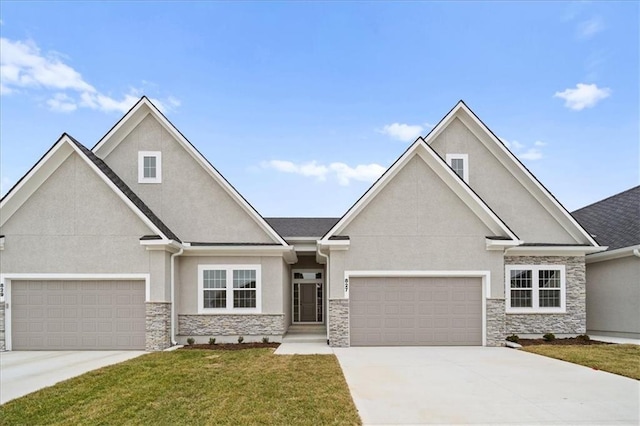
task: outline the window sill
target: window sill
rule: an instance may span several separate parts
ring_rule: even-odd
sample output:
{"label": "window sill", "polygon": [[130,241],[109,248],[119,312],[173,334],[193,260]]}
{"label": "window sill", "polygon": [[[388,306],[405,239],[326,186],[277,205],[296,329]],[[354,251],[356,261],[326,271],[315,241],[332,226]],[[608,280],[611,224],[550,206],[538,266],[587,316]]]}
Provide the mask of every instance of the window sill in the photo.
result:
{"label": "window sill", "polygon": [[239,315],[262,314],[261,310],[257,308],[242,308],[226,309],[228,308],[220,309],[214,309],[211,308],[207,309],[202,309],[198,310],[198,314],[205,315]]}
{"label": "window sill", "polygon": [[530,308],[526,309],[507,309],[506,312],[507,315],[511,314],[515,314],[520,315],[525,314],[567,314],[566,309],[559,309],[561,308],[553,309],[537,309]]}

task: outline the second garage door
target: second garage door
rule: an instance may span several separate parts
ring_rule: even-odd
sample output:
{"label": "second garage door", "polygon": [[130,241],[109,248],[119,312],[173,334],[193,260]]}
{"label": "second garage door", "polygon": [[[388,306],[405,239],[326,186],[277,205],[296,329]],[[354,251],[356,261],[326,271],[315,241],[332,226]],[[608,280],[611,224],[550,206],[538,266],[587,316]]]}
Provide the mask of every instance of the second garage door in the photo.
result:
{"label": "second garage door", "polygon": [[13,350],[110,350],[145,349],[145,288],[144,281],[11,281],[11,329]]}
{"label": "second garage door", "polygon": [[350,345],[355,346],[409,346],[482,345],[482,284],[480,278],[352,278],[350,284]]}

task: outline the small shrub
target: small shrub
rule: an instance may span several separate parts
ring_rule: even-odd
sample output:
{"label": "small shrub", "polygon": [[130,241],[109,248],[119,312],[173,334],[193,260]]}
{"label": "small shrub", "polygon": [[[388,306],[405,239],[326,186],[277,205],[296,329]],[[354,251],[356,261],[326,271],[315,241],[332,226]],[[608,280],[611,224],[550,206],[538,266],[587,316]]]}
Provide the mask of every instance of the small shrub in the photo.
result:
{"label": "small shrub", "polygon": [[517,343],[519,342],[519,336],[518,336],[514,334],[507,337],[506,336],[506,340],[510,342]]}
{"label": "small shrub", "polygon": [[555,336],[553,333],[547,333],[543,335],[543,340],[547,341],[548,342],[555,340],[556,337]]}
{"label": "small shrub", "polygon": [[269,337],[263,337],[262,339],[262,343],[269,343]]}
{"label": "small shrub", "polygon": [[578,335],[576,338],[581,341],[590,341],[590,337],[586,334],[582,334],[584,335]]}
{"label": "small shrub", "polygon": [[238,336],[238,343],[241,344],[243,343],[244,339],[244,337],[242,336]]}
{"label": "small shrub", "polygon": [[195,339],[191,337],[189,337],[188,339],[187,337],[187,342],[190,346],[194,344],[195,343]]}
{"label": "small shrub", "polygon": [[215,345],[216,343],[216,338],[210,338],[209,341],[209,345]]}

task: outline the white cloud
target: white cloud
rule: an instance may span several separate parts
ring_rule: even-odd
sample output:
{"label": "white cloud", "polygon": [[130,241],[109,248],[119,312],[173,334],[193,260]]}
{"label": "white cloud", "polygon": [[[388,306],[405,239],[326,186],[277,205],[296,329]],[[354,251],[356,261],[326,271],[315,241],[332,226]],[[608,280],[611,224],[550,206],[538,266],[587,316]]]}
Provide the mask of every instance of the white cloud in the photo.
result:
{"label": "white cloud", "polygon": [[267,162],[262,163],[263,168],[272,168],[281,172],[299,174],[308,177],[314,177],[321,181],[324,181],[329,170],[325,165],[318,165],[316,161],[307,162],[299,165],[289,161],[279,160],[272,160]]}
{"label": "white cloud", "polygon": [[47,100],[47,104],[51,110],[61,112],[71,112],[77,109],[77,106],[70,97],[63,93],[56,93],[53,98]]}
{"label": "white cloud", "polygon": [[422,133],[424,131],[424,127],[421,125],[413,125],[398,123],[392,123],[392,124],[384,126],[380,132],[389,136],[395,139],[405,142],[411,142],[418,138]]}
{"label": "white cloud", "polygon": [[522,160],[538,160],[542,158],[543,158],[542,152],[539,149],[535,148],[529,148],[528,150],[516,155]]}
{"label": "white cloud", "polygon": [[541,148],[547,145],[547,143],[539,140],[535,141],[533,144],[534,147],[527,148],[527,144],[521,143],[517,141],[509,141],[501,137],[498,138],[504,143],[506,147],[510,149],[513,154],[517,156],[521,160],[529,160],[533,161],[541,159],[544,157],[542,152],[540,148]]}
{"label": "white cloud", "polygon": [[[0,38],[0,95],[5,96],[28,90],[56,91],[45,103],[51,110],[59,112],[71,112],[80,107],[93,109],[105,112],[117,111],[122,112],[127,112],[140,97],[140,90],[132,89],[119,99],[102,93],[84,79],[80,73],[62,61],[60,54],[53,53],[43,54],[37,45],[31,41],[10,40],[6,38]],[[158,108],[165,111],[175,109],[180,105],[180,101],[174,97],[170,96],[165,100],[151,99]]]}
{"label": "white cloud", "polygon": [[585,108],[590,108],[595,106],[600,101],[610,96],[611,92],[610,88],[598,88],[596,84],[590,84],[578,83],[575,89],[567,89],[562,92],[555,92],[554,97],[565,99],[565,106],[570,109],[579,111]]}
{"label": "white cloud", "polygon": [[359,181],[369,182],[373,182],[383,174],[386,168],[380,165],[374,163],[366,165],[357,165],[354,169],[346,164],[338,162],[329,164],[330,169],[336,173],[336,176],[340,185],[345,186],[349,185],[351,179]]}
{"label": "white cloud", "polygon": [[594,17],[590,19],[582,22],[578,25],[577,30],[577,34],[579,38],[584,39],[588,39],[592,37],[606,28],[600,17]]}
{"label": "white cloud", "polygon": [[281,172],[297,174],[307,177],[313,177],[320,181],[325,181],[330,175],[335,177],[340,185],[345,186],[349,185],[352,180],[368,182],[373,182],[385,172],[386,168],[380,165],[374,163],[370,164],[360,165],[353,167],[341,162],[335,162],[331,163],[327,166],[314,161],[304,163],[296,164],[290,161],[280,160],[265,161],[261,163],[262,168],[270,168]]}

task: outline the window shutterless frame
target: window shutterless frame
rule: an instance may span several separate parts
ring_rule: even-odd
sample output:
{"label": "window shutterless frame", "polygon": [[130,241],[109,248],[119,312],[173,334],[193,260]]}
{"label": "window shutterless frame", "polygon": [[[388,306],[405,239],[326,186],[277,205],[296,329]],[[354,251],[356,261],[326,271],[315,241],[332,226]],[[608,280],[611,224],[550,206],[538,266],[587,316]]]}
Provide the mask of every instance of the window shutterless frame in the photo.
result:
{"label": "window shutterless frame", "polygon": [[[566,265],[505,265],[505,291],[506,313],[514,313],[521,314],[534,313],[538,314],[545,313],[555,314],[560,313],[566,313]],[[559,292],[559,306],[543,306],[554,303]],[[511,295],[514,290],[514,296]]]}
{"label": "window shutterless frame", "polygon": [[[198,287],[197,308],[199,314],[231,313],[235,314],[250,313],[261,313],[262,309],[261,288],[261,265],[226,265],[204,264],[198,266]],[[243,307],[253,305],[255,299],[255,307]]]}
{"label": "window shutterless frame", "polygon": [[162,183],[162,156],[160,151],[138,151],[138,183]]}

